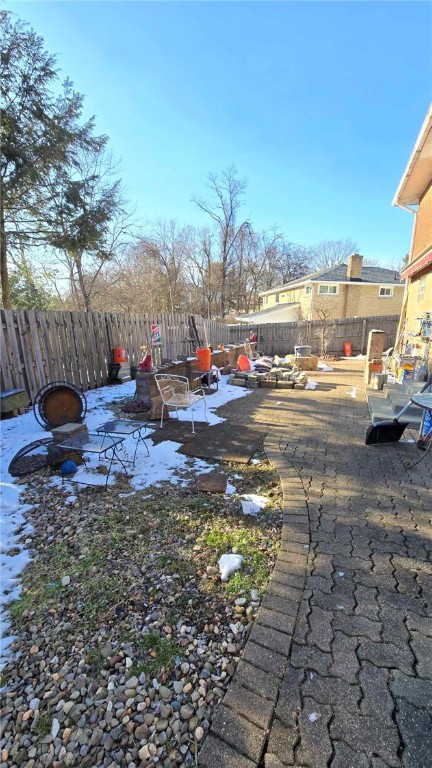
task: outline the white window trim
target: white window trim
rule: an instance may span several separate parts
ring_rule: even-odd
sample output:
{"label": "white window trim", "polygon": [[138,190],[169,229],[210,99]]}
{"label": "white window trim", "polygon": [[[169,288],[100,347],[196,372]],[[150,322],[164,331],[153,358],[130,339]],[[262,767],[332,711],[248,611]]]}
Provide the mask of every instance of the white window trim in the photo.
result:
{"label": "white window trim", "polygon": [[[337,284],[332,284],[320,283],[318,287],[318,295],[329,296],[337,296],[339,293],[339,285]],[[327,287],[336,288],[336,292],[329,292],[321,291],[322,287]]]}
{"label": "white window trim", "polygon": [[304,287],[304,295],[307,296],[312,294],[312,286],[310,285]]}
{"label": "white window trim", "polygon": [[[394,294],[394,288],[393,286],[389,287],[390,286],[381,285],[380,287],[379,285],[379,290],[378,297],[381,298],[393,298]],[[383,290],[387,291],[388,290],[391,292],[388,294],[382,294],[381,291]]]}

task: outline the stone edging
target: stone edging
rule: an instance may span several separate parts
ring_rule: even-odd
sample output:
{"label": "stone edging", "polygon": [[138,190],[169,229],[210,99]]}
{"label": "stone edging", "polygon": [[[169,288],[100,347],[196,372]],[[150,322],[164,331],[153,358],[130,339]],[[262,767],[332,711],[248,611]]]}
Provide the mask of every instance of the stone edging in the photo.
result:
{"label": "stone edging", "polygon": [[[310,542],[309,519],[304,490],[298,473],[284,461],[277,443],[268,435],[264,445],[267,457],[279,475],[283,493],[283,524],[281,538],[281,548],[268,586],[234,675],[222,702],[215,707],[209,733],[199,754],[199,765],[203,768],[255,768],[260,765],[264,754],[283,676],[288,661],[295,624],[304,589]],[[271,749],[266,754],[266,765],[276,767],[280,764],[275,755],[272,762]]]}

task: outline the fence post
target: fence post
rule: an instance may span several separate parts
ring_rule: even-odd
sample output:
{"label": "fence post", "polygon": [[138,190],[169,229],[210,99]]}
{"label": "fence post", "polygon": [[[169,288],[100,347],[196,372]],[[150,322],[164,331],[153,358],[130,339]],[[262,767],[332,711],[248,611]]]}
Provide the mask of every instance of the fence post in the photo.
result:
{"label": "fence post", "polygon": [[362,330],[361,343],[360,354],[364,354],[364,348],[366,332],[366,319],[364,318],[362,322]]}

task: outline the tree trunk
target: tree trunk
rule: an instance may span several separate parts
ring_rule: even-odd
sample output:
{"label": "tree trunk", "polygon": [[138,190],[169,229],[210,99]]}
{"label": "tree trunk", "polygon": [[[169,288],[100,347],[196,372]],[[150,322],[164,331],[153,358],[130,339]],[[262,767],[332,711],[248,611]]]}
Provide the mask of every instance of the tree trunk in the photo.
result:
{"label": "tree trunk", "polygon": [[0,237],[1,240],[0,245],[0,261],[1,281],[2,297],[3,307],[6,309],[12,309],[10,294],[8,269],[7,258],[7,244],[5,227],[4,212],[0,195],[0,230],[1,228]]}
{"label": "tree trunk", "polygon": [[80,288],[84,304],[84,311],[88,313],[91,309],[91,300],[86,288],[85,283],[82,267],[81,256],[77,256],[76,259],[77,270]]}

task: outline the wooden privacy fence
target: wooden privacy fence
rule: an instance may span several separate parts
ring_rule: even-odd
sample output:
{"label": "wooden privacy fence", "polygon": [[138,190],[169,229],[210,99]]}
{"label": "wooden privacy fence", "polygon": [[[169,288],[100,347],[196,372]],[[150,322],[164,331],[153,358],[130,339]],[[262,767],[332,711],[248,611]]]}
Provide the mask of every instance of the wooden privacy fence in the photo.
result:
{"label": "wooden privacy fence", "polygon": [[[191,352],[191,346],[185,340],[189,338],[188,314],[157,314],[153,315],[132,313],[72,312],[53,312],[26,310],[1,310],[0,338],[1,352],[1,390],[25,388],[33,400],[41,387],[56,380],[65,380],[79,386],[84,391],[107,384],[108,368],[114,346],[127,349],[130,364],[137,364],[142,356],[140,346],[149,344],[151,337],[151,323],[161,326],[161,345],[153,350],[154,362],[159,363],[164,358],[175,359],[179,355]],[[226,324],[215,321],[208,321],[195,315],[195,320],[199,336],[204,340],[204,322],[209,344],[229,343],[229,330]]]}
{"label": "wooden privacy fence", "polygon": [[[258,333],[258,349],[269,355],[283,355],[293,352],[294,346],[305,344],[310,345],[314,354],[320,354],[320,333],[321,325],[320,321],[314,321],[264,324],[260,325],[230,325],[230,343],[237,343],[242,341],[254,332]],[[327,347],[327,354],[343,354],[343,341],[350,341],[352,345],[353,355],[362,354],[366,351],[368,334],[373,328],[386,331],[386,348],[394,346],[399,319],[398,315],[388,316],[357,317],[328,321],[328,333],[329,341]]]}
{"label": "wooden privacy fence", "polygon": [[[189,334],[188,314],[166,314],[49,312],[26,310],[1,310],[0,338],[1,352],[1,389],[25,388],[33,400],[40,388],[53,381],[65,380],[75,384],[85,391],[106,384],[113,347],[122,347],[127,350],[130,364],[137,364],[141,358],[141,346],[150,343],[152,322],[161,328],[161,346],[153,349],[154,362],[158,363],[165,358],[173,360],[182,354],[190,354],[193,348],[187,341]],[[199,337],[205,342],[204,325],[208,342],[214,346],[220,343],[242,343],[252,332],[258,332],[258,348],[268,355],[291,353],[295,345],[310,344],[314,353],[320,352],[320,321],[281,323],[256,326],[244,324],[230,325],[217,321],[209,321],[194,315]],[[387,333],[386,347],[394,346],[399,317],[395,315],[386,317],[351,318],[331,321],[331,335],[327,350],[331,354],[342,354],[344,341],[351,341],[354,355],[365,351],[369,331],[376,327]]]}

